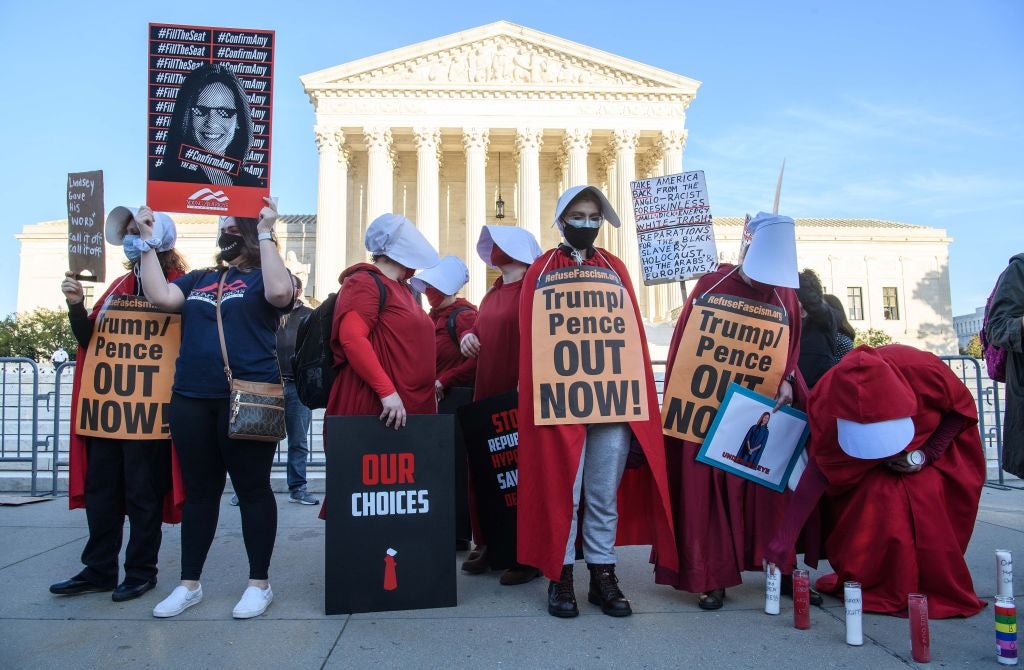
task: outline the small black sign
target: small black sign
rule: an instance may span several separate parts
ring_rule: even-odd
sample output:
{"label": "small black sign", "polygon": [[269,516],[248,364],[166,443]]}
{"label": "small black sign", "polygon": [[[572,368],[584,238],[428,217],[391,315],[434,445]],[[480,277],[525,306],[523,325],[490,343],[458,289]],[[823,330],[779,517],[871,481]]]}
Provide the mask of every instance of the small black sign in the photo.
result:
{"label": "small black sign", "polygon": [[331,500],[326,518],[325,611],[328,615],[348,613],[450,607],[456,606],[453,449],[454,429],[452,416],[409,416],[406,427],[397,431],[387,427],[375,416],[327,417],[325,435],[327,462],[327,489]]}
{"label": "small black sign", "polygon": [[518,467],[518,392],[510,392],[461,407],[457,412],[465,442],[480,521],[487,544],[487,553],[490,566],[495,569],[509,568],[516,564],[516,542]]}

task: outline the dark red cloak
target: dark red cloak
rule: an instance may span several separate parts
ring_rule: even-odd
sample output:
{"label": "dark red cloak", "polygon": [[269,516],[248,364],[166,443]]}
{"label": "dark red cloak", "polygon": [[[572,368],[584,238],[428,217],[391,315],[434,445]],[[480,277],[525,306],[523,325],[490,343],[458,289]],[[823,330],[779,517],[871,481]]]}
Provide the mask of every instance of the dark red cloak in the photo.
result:
{"label": "dark red cloak", "polygon": [[[78,435],[76,431],[79,393],[81,389],[82,374],[87,355],[87,349],[79,346],[77,350],[75,367],[73,377],[69,437],[69,509],[85,508],[85,486],[87,470],[87,456],[86,437]],[[182,509],[185,498],[185,490],[175,449],[171,447],[171,476],[172,486],[165,496],[163,508],[163,523],[180,524]],[[136,283],[134,273],[129,273],[113,281],[110,286],[97,300],[89,316],[90,320],[94,322],[108,297],[115,295],[135,295]],[[172,269],[166,276],[167,281],[173,281],[183,274]]]}
{"label": "dark red cloak", "polygon": [[[362,263],[347,268],[338,279],[343,284],[334,310],[331,345],[336,366],[343,364],[346,359],[338,334],[342,318],[350,311],[356,311],[370,328],[369,339],[374,353],[401,398],[408,414],[436,414],[436,401],[434,393],[435,366],[434,325],[406,286],[389,278],[372,264]],[[342,365],[339,369],[329,396],[326,414],[352,416],[382,414],[381,399],[350,365]],[[378,285],[369,272],[376,273],[386,288],[385,306],[380,310]]]}
{"label": "dark red cloak", "polygon": [[519,380],[519,362],[520,340],[519,321],[520,295],[524,280],[505,283],[502,277],[498,277],[492,287],[482,299],[476,321],[471,331],[477,335],[481,345],[481,355],[477,357],[477,364],[474,385],[474,400],[480,400],[516,390]]}
{"label": "dark red cloak", "polygon": [[[434,323],[436,355],[436,378],[441,382],[445,389],[453,387],[469,387],[473,386],[477,363],[477,359],[473,357],[467,358],[462,355],[459,342],[462,336],[473,328],[476,320],[477,310],[473,304],[462,298],[457,298],[452,304],[438,309],[432,309],[429,314]],[[449,317],[454,310],[459,310],[455,317],[455,339],[454,341],[448,328]]]}
{"label": "dark red cloak", "polygon": [[[572,493],[585,439],[586,425],[536,426],[533,421],[532,352],[532,317],[535,288],[541,272],[576,265],[572,258],[556,248],[544,254],[533,263],[524,278],[519,316],[519,432],[518,561],[537,567],[551,580],[559,579],[565,555],[572,515]],[[648,373],[646,378],[649,420],[629,422],[634,437],[642,449],[646,462],[642,467],[625,470],[618,492],[618,522],[616,545],[653,545],[652,560],[659,569],[676,571],[677,563],[673,525],[669,501],[660,413],[649,353],[636,297],[627,269],[620,260],[608,252],[599,249],[585,264],[610,268],[619,276],[632,301],[637,322],[640,326],[644,361]]]}
{"label": "dark red cloak", "polygon": [[[700,444],[665,436],[666,456],[679,559],[679,571],[656,570],[656,582],[695,593],[736,586],[742,582],[741,572],[745,570],[762,570],[763,551],[781,526],[790,492],[781,493],[695,460]],[[808,392],[797,367],[801,329],[800,308],[796,290],[759,284],[747,285],[733,265],[723,264],[716,271],[705,276],[698,281],[677,322],[669,349],[665,381],[667,387],[679,344],[693,305],[692,299],[709,291],[777,305],[780,299],[788,314],[790,329],[789,351],[784,374],[795,373],[794,405],[802,406]],[[783,570],[789,572],[795,564],[795,554],[791,554]]]}
{"label": "dark red cloak", "polygon": [[974,615],[986,605],[976,595],[964,555],[974,528],[986,466],[978,428],[977,403],[962,381],[935,355],[902,345],[889,345],[875,349],[880,356],[893,364],[910,384],[918,398],[914,438],[904,451],[919,450],[938,426],[944,414],[954,412],[967,420],[962,430],[942,456],[915,474],[896,474],[883,463],[888,459],[856,459],[844,453],[837,441],[836,417],[827,411],[832,396],[844,393],[843,376],[829,371],[814,388],[809,403],[811,434],[808,451],[828,481],[825,508],[831,530],[826,541],[826,552],[837,576],[818,581],[825,590],[842,591],[844,581],[858,581],[862,583],[864,611],[905,616],[908,593],[919,592],[928,595],[930,618]]}

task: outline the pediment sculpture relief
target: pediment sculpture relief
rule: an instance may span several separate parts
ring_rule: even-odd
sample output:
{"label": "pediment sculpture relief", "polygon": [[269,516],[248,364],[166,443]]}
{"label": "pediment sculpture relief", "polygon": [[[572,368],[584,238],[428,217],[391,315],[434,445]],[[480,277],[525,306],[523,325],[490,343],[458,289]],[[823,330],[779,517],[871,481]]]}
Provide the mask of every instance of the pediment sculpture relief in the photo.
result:
{"label": "pediment sculpture relief", "polygon": [[644,78],[522,40],[499,36],[475,42],[455,48],[426,55],[352,76],[338,83],[367,84],[514,84],[535,85],[552,84],[581,86],[596,84],[628,87],[660,85]]}

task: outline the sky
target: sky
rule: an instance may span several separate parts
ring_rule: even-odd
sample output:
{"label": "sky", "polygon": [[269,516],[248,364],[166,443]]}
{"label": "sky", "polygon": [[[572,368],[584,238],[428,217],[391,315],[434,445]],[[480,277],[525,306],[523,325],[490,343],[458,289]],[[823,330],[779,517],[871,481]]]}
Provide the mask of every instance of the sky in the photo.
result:
{"label": "sky", "polygon": [[983,303],[1010,255],[1024,250],[1024,3],[1019,0],[862,0],[854,2],[723,0],[719,2],[518,1],[514,3],[392,1],[387,3],[336,1],[217,3],[182,0],[158,4],[113,0],[101,3],[0,0],[0,144],[6,156],[0,167],[5,216],[0,219],[0,316],[16,309],[19,245],[13,236],[28,224],[66,217],[66,173],[103,169],[106,206],[141,203],[145,196],[146,35],[148,22],[277,30],[272,186],[283,214],[316,213],[317,155],[312,132],[315,116],[298,80],[300,75],[503,19],[703,81],[687,115],[686,169],[704,169],[715,216],[733,216],[770,208],[780,163],[787,160],[780,212],[795,217],[875,218],[943,228],[952,236],[950,270],[954,314],[971,312]]}

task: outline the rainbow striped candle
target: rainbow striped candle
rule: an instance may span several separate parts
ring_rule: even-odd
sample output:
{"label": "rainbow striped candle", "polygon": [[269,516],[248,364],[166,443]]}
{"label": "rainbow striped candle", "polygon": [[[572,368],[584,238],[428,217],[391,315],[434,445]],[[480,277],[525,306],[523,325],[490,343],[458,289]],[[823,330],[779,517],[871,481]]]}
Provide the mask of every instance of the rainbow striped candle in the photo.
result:
{"label": "rainbow striped candle", "polygon": [[1013,596],[996,596],[995,603],[995,619],[997,654],[997,659],[1000,664],[1009,665],[1017,665],[1018,660],[1017,641],[1017,623],[1015,602]]}

